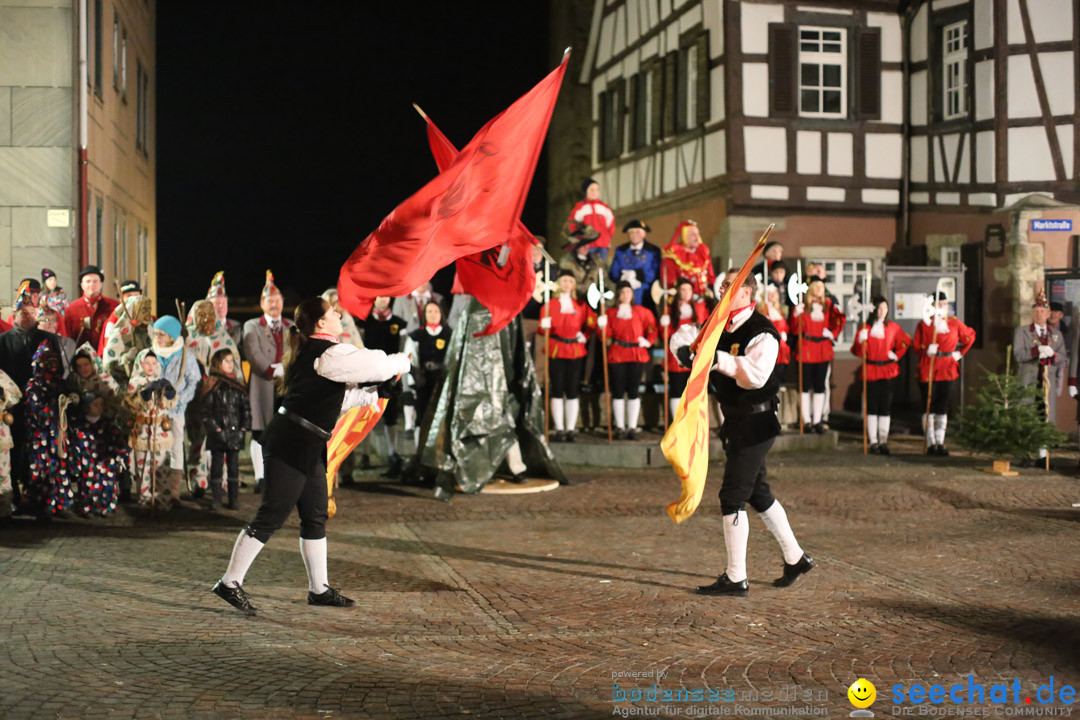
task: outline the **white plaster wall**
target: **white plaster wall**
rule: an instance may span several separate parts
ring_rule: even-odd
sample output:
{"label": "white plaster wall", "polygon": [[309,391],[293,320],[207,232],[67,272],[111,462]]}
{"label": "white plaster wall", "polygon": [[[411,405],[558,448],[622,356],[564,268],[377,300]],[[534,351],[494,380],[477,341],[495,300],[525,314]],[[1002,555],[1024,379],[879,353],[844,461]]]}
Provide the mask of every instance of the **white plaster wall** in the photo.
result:
{"label": "white plaster wall", "polygon": [[723,0],[703,0],[704,23],[709,35],[709,48],[710,56],[714,58],[723,54],[724,46],[723,21]]}
{"label": "white plaster wall", "polygon": [[882,62],[902,62],[902,44],[901,25],[899,16],[895,14],[877,13],[867,13],[867,24],[871,27],[879,27],[883,30],[881,34],[882,42]]}
{"label": "white plaster wall", "polygon": [[782,173],[787,171],[786,129],[782,127],[764,127],[746,126],[744,130],[744,142],[746,157],[746,168],[748,172],[768,172]]}
{"label": "white plaster wall", "polygon": [[1071,0],[1029,0],[1028,4],[1034,38],[1037,43],[1072,40],[1072,32],[1077,31],[1076,20],[1073,16]]}
{"label": "white plaster wall", "polygon": [[701,6],[699,5],[685,12],[680,16],[678,24],[680,33],[686,32],[695,26],[702,24],[703,14]]}
{"label": "white plaster wall", "polygon": [[853,135],[849,133],[828,133],[827,163],[828,176],[853,176]]}
{"label": "white plaster wall", "polygon": [[1021,15],[1018,0],[1007,0],[1006,5],[1006,18],[1007,42],[1010,44],[1020,44],[1025,42]]}
{"label": "white plaster wall", "polygon": [[926,43],[928,5],[922,4],[916,12],[911,24],[910,47],[911,58],[912,62],[919,62],[927,59],[927,41]]}
{"label": "white plaster wall", "polygon": [[656,55],[659,51],[659,41],[657,37],[652,37],[641,46],[640,56],[642,61],[646,60]]}
{"label": "white plaster wall", "polygon": [[800,174],[810,174],[814,175],[821,174],[821,133],[816,131],[797,131],[796,136],[797,146],[796,150],[797,166],[796,171]]}
{"label": "white plaster wall", "polygon": [[768,94],[769,80],[767,63],[743,63],[743,103],[744,115],[752,117],[767,117],[769,109],[768,104]]}
{"label": "white plaster wall", "polygon": [[1050,180],[1054,179],[1053,166],[1045,130],[1042,126],[1021,128],[1009,128],[1008,133],[1008,182]]}
{"label": "white plaster wall", "polygon": [[996,195],[993,193],[973,193],[968,196],[968,201],[969,205],[992,207],[996,206]]}
{"label": "white plaster wall", "polygon": [[937,204],[958,205],[960,201],[960,194],[956,192],[940,192],[935,194],[935,201]]}
{"label": "white plaster wall", "polygon": [[1035,86],[1029,55],[1013,55],[1008,58],[1007,70],[1008,88],[1007,102],[1009,118],[1039,117],[1041,113]]}
{"label": "white plaster wall", "polygon": [[994,131],[985,131],[976,133],[975,150],[977,159],[976,168],[976,183],[991,183],[995,181],[995,156]]}
{"label": "white plaster wall", "polygon": [[970,133],[965,133],[960,140],[960,146],[962,153],[960,160],[957,182],[963,184],[967,184],[971,182],[971,150]]}
{"label": "white plaster wall", "polygon": [[764,199],[787,200],[789,196],[789,190],[787,186],[764,185],[751,185],[751,197],[757,199]]}
{"label": "white plaster wall", "polygon": [[882,71],[881,76],[881,122],[899,124],[903,123],[903,73],[899,71]]}
{"label": "white plaster wall", "polygon": [[868,177],[876,178],[899,179],[902,173],[902,138],[900,134],[867,133],[865,137],[865,172]]}
{"label": "white plaster wall", "polygon": [[927,123],[927,73],[925,70],[917,72],[911,74],[910,83],[910,121],[913,126],[925,126]]}
{"label": "white plaster wall", "polygon": [[602,19],[599,40],[597,48],[596,66],[602,66],[610,60],[613,39],[614,19],[614,15],[609,15]]}
{"label": "white plaster wall", "polygon": [[618,167],[620,205],[633,204],[641,199],[635,196],[634,185],[634,162],[628,162]]}
{"label": "white plaster wall", "polygon": [[726,139],[724,130],[718,130],[706,136],[704,144],[705,156],[705,172],[706,180],[726,174]]}
{"label": "white plaster wall", "polygon": [[723,120],[726,116],[724,66],[720,65],[710,71],[710,112],[709,121],[714,122]]}
{"label": "white plaster wall", "polygon": [[993,46],[993,9],[992,0],[975,0],[974,11],[974,47],[976,50],[988,48]]}
{"label": "white plaster wall", "polygon": [[806,190],[806,194],[807,200],[814,201],[837,202],[843,202],[846,197],[846,191],[842,188],[817,186],[809,186]]}
{"label": "white plaster wall", "polygon": [[943,136],[943,141],[947,166],[942,168],[940,158],[941,157],[935,156],[936,164],[935,173],[938,177],[939,181],[952,182],[952,172],[956,165],[957,157],[961,143],[961,136],[957,133],[951,133]]}
{"label": "white plaster wall", "polygon": [[639,38],[642,33],[640,18],[640,0],[627,0],[626,4],[627,12],[627,31],[630,41],[633,42]]}
{"label": "white plaster wall", "polygon": [[1073,160],[1074,156],[1074,142],[1073,125],[1069,124],[1062,124],[1055,127],[1063,158],[1063,162],[1065,174],[1065,178],[1075,178],[1076,176]]}
{"label": "white plaster wall", "polygon": [[928,138],[925,136],[915,136],[910,139],[911,175],[911,181],[920,183],[927,182],[928,178]]}
{"label": "white plaster wall", "polygon": [[627,29],[626,22],[626,5],[619,7],[615,13],[615,23],[613,31],[613,47],[612,52],[613,56],[617,55],[623,51],[626,47],[626,33]]}
{"label": "white plaster wall", "polygon": [[662,184],[661,193],[668,193],[676,190],[678,186],[677,159],[675,148],[671,148],[663,152],[663,167]]}
{"label": "white plaster wall", "polygon": [[900,193],[898,190],[886,189],[863,189],[861,193],[863,203],[871,204],[886,204],[897,205],[900,201]]}
{"label": "white plaster wall", "polygon": [[768,53],[768,23],[780,23],[784,21],[784,10],[782,5],[770,4],[741,3],[741,21],[740,25],[742,52],[747,53]]}
{"label": "white plaster wall", "polygon": [[916,204],[925,204],[929,203],[929,192],[913,192],[909,194],[909,199],[911,203]]}
{"label": "white plaster wall", "polygon": [[1074,74],[1078,60],[1072,52],[1039,53],[1038,58],[1047,93],[1050,109],[1052,115],[1073,115],[1075,110]]}
{"label": "white plaster wall", "polygon": [[994,78],[993,73],[994,59],[976,63],[974,74],[974,85],[973,90],[975,102],[975,114],[976,120],[992,119],[994,115]]}

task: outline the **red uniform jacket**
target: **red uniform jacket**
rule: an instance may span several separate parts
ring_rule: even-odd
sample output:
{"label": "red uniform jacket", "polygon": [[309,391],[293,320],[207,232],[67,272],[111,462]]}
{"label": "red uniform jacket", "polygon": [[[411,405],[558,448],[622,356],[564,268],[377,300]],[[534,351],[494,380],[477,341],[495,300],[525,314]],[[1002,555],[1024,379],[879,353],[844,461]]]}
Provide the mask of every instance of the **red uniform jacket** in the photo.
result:
{"label": "red uniform jacket", "polygon": [[[639,305],[633,305],[631,319],[617,319],[618,307],[608,308],[606,312],[607,321],[606,336],[609,341],[607,356],[609,364],[636,362],[645,363],[649,362],[649,350],[638,345],[638,340],[642,337],[646,338],[651,344],[655,344],[657,337],[657,330],[655,318],[652,312]],[[629,343],[629,347],[621,343]]]}
{"label": "red uniform jacket", "polygon": [[802,363],[817,363],[830,362],[834,357],[833,341],[824,335],[824,330],[828,328],[837,340],[846,323],[846,318],[842,311],[826,297],[822,311],[822,319],[814,319],[812,311],[803,311],[805,302],[793,307],[789,319],[790,332],[795,336],[792,345],[794,359],[799,360],[800,335],[801,333]]}
{"label": "red uniform jacket", "polygon": [[791,363],[791,348],[787,341],[789,330],[789,325],[787,321],[780,312],[772,308],[767,309],[772,311],[764,313],[769,318],[777,332],[780,334],[780,339],[778,355],[776,362],[777,365],[785,365]]}
{"label": "red uniform jacket", "polygon": [[85,342],[90,342],[92,347],[98,347],[103,329],[105,324],[118,304],[117,300],[108,297],[100,296],[97,302],[96,309],[92,309],[85,297],[81,297],[70,304],[64,314],[62,325],[59,329],[62,334],[75,340],[77,348]]}
{"label": "red uniform jacket", "polygon": [[[673,310],[675,317],[668,329],[668,343],[677,330],[684,325],[692,323],[702,327],[708,318],[708,312],[704,300],[691,301],[692,313],[689,318],[681,318],[677,308]],[[682,367],[671,353],[668,347],[665,347],[665,364],[669,372],[680,372],[689,373],[691,369]]]}
{"label": "red uniform jacket", "polygon": [[702,242],[692,254],[681,241],[675,240],[664,246],[662,251],[661,272],[667,287],[673,287],[680,278],[689,279],[697,296],[704,296],[706,289],[711,290],[716,278],[709,249]]}
{"label": "red uniform jacket", "polygon": [[[540,318],[552,317],[551,333],[553,337],[547,344],[547,354],[548,358],[575,359],[584,357],[587,352],[587,345],[577,341],[576,337],[579,332],[584,334],[587,339],[596,327],[596,313],[585,303],[576,299],[571,300],[576,311],[572,314],[561,312],[559,299],[552,298],[549,303],[541,308]],[[538,327],[537,334],[548,335],[549,331]]]}
{"label": "red uniform jacket", "polygon": [[[868,382],[897,377],[899,373],[898,359],[902,357],[911,345],[911,339],[898,324],[885,320],[883,337],[874,336],[872,324],[868,323],[861,326],[851,347],[851,351],[855,356],[863,358],[864,344],[859,342],[859,335],[863,329],[867,329],[868,335],[865,345],[867,353],[866,373]],[[897,356],[897,360],[891,360],[887,354],[891,351]],[[859,377],[861,381],[861,367]]]}
{"label": "red uniform jacket", "polygon": [[599,237],[587,246],[588,249],[609,248],[615,231],[615,220],[613,211],[607,204],[599,200],[594,201],[582,200],[576,203],[571,212],[567,222],[572,233],[585,226],[591,227],[599,233]]}
{"label": "red uniform jacket", "polygon": [[950,356],[953,351],[960,351],[962,355],[967,353],[975,342],[975,331],[954,317],[948,317],[945,322],[948,326],[948,333],[938,333],[935,338],[933,326],[924,321],[919,324],[916,330],[912,346],[919,355],[919,372],[920,382],[928,382],[930,363],[930,359],[926,352],[927,347],[935,341],[938,346],[938,355],[934,361],[934,381],[948,381],[957,379],[959,375],[959,363]]}

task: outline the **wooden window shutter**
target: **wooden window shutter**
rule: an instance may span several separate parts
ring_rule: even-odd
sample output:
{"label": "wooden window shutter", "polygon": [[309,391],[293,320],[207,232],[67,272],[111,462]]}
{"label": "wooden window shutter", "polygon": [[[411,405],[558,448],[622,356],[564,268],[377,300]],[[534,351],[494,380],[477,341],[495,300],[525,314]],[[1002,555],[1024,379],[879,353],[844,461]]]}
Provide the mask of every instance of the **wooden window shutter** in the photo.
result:
{"label": "wooden window shutter", "polygon": [[711,111],[710,102],[710,91],[711,77],[709,67],[708,40],[707,34],[703,34],[696,40],[697,55],[696,116],[695,121],[696,125],[704,125],[708,123]]}
{"label": "wooden window shutter", "polygon": [[797,30],[793,24],[771,23],[769,27],[769,45],[768,52],[770,117],[795,117],[798,113],[797,96]]}
{"label": "wooden window shutter", "polygon": [[662,136],[664,85],[665,70],[663,62],[655,62],[648,71],[652,73],[652,90],[651,103],[647,110],[651,115],[651,131],[648,142],[654,144],[659,141]]}
{"label": "wooden window shutter", "polygon": [[687,69],[688,57],[688,47],[682,47],[674,54],[676,58],[676,88],[675,111],[675,129],[680,132],[688,129],[689,119],[687,115],[688,75]]}
{"label": "wooden window shutter", "polygon": [[610,116],[609,95],[608,91],[602,91],[599,96],[599,156],[600,160],[605,160],[609,158],[610,146]]}
{"label": "wooden window shutter", "polygon": [[664,60],[663,105],[663,136],[670,136],[676,134],[676,115],[677,93],[676,82],[678,58],[679,52],[668,53]]}
{"label": "wooden window shutter", "polygon": [[613,118],[615,123],[614,132],[615,145],[613,155],[613,157],[617,157],[625,151],[625,132],[627,108],[626,99],[626,89],[627,83],[625,78],[621,78],[615,85]]}
{"label": "wooden window shutter", "polygon": [[856,118],[864,120],[881,119],[881,28],[861,28],[856,31],[855,74],[855,102]]}
{"label": "wooden window shutter", "polygon": [[627,111],[630,117],[630,134],[629,132],[630,149],[635,149],[640,146],[638,138],[640,125],[638,108],[639,98],[641,92],[639,86],[641,74],[639,73],[631,77],[629,83],[629,94],[627,102]]}

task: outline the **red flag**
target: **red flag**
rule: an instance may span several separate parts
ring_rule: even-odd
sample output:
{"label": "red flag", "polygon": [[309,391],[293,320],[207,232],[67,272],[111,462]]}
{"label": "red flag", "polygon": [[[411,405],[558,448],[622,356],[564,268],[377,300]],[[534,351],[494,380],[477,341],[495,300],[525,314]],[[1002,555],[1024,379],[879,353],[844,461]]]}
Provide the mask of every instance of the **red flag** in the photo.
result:
{"label": "red flag", "polygon": [[[508,242],[508,257],[501,267],[497,261],[503,248],[497,247],[459,258],[456,262],[455,290],[472,295],[490,311],[491,321],[485,330],[476,335],[481,336],[495,333],[503,328],[525,308],[535,288],[536,278],[531,261],[533,236],[518,218]],[[458,151],[425,113],[429,144],[439,170],[445,171],[458,155]]]}
{"label": "red flag", "polygon": [[461,257],[500,246],[513,236],[536,166],[566,66],[566,59],[534,88],[484,126],[444,171],[397,207],[353,253],[341,269],[338,285],[340,303],[353,315],[365,320],[376,296],[403,296],[431,278],[437,270]]}

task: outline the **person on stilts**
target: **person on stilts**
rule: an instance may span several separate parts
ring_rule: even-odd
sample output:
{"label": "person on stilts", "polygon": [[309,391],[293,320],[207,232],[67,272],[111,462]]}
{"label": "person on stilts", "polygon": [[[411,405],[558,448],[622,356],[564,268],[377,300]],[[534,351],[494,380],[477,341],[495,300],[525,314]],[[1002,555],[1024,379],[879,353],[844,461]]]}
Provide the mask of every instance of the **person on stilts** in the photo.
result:
{"label": "person on stilts", "polygon": [[[299,303],[294,314],[294,325],[288,328],[283,366],[284,399],[262,435],[265,474],[261,504],[255,518],[238,534],[228,567],[211,591],[239,610],[252,615],[256,611],[242,585],[246,574],[260,550],[296,507],[300,516],[300,548],[308,578],[308,605],[351,607],[356,603],[328,584],[325,524],[328,517],[328,494],[326,478],[326,447],[339,415],[351,407],[375,404],[396,376],[409,372],[411,365],[408,355],[360,348],[337,342],[342,331],[339,313],[325,300],[318,296]],[[380,384],[379,391],[356,386]]]}

